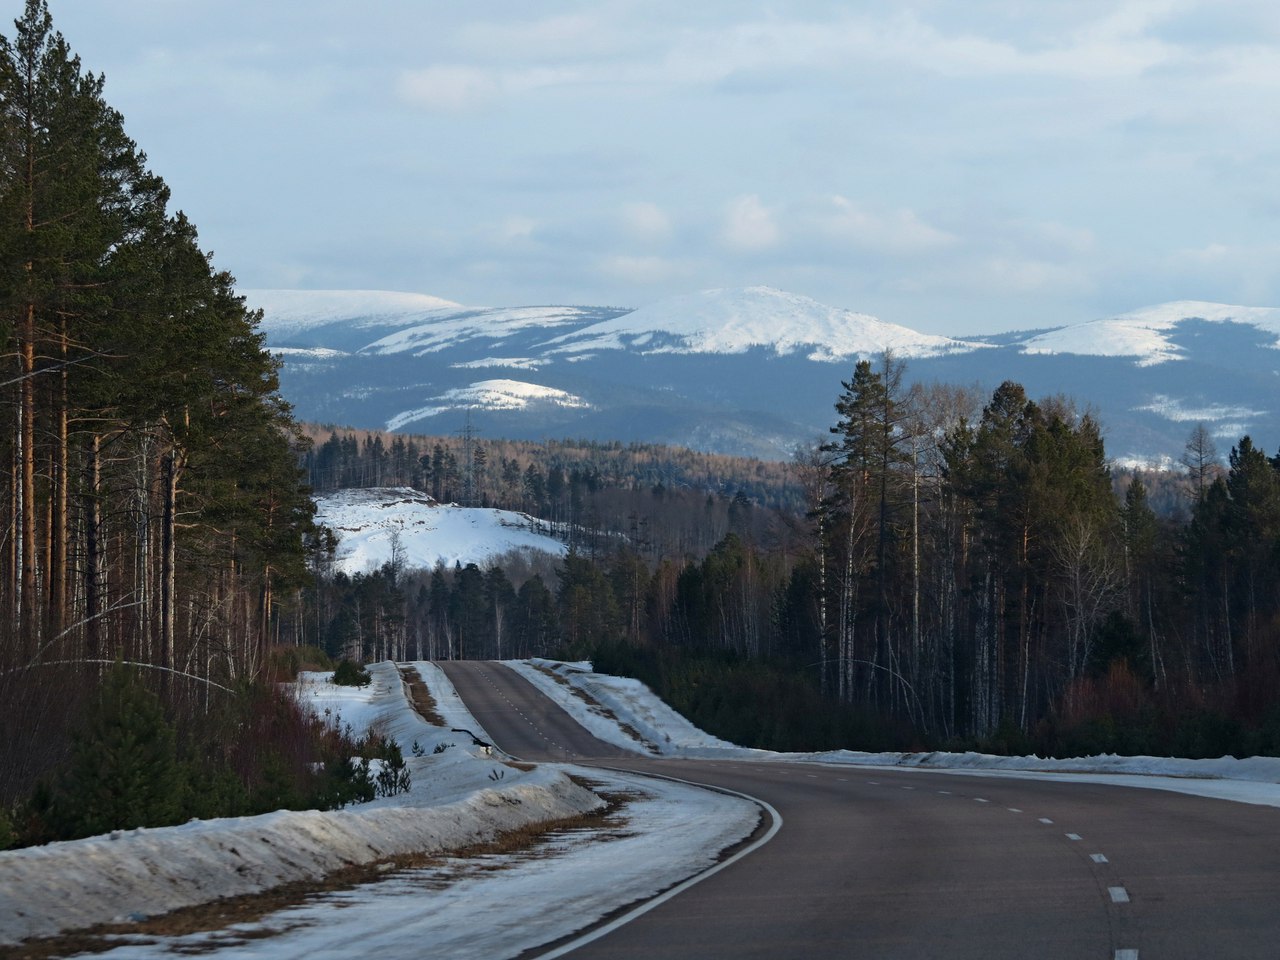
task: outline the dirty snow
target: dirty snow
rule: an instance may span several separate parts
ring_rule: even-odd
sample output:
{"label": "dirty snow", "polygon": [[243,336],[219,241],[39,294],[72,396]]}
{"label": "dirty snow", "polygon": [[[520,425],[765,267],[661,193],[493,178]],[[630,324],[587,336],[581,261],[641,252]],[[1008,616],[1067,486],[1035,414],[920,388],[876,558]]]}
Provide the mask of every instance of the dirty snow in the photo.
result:
{"label": "dirty snow", "polygon": [[[546,851],[559,855],[448,862],[442,867],[407,872],[224,931],[160,940],[153,947],[128,940],[103,956],[137,958],[201,949],[227,956],[337,958],[384,947],[394,956],[427,943],[454,957],[506,957],[569,933],[629,903],[646,898],[713,864],[720,851],[750,833],[760,818],[756,805],[743,799],[649,778],[548,764],[523,772],[485,754],[450,728],[459,727],[487,736],[436,665],[413,663],[433,693],[444,727],[428,725],[411,707],[394,664],[371,665],[374,683],[364,688],[334,686],[328,674],[302,674],[296,692],[320,714],[357,732],[376,729],[401,743],[414,780],[410,793],[339,811],[278,812],[262,816],[194,822],[178,827],[122,831],[106,836],[0,853],[0,945],[103,922],[123,921],[236,894],[249,894],[292,880],[316,879],[349,863],[370,863],[400,853],[457,849],[525,824],[576,815],[602,806],[598,797],[566,776],[573,769],[609,790],[631,794],[622,829],[560,837]],[[243,938],[248,929],[288,931],[264,940]],[[496,901],[506,904],[500,916],[491,907]]]}

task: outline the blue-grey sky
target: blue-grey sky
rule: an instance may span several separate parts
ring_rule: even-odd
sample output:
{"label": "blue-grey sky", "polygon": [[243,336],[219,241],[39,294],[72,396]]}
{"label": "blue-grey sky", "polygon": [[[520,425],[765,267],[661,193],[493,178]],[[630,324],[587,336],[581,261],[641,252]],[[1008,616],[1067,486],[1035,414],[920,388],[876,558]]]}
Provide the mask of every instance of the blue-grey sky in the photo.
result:
{"label": "blue-grey sky", "polygon": [[[700,288],[767,284],[931,332],[951,335],[1075,322],[1177,298],[1280,305],[1280,6],[1271,0],[923,0],[915,3],[737,0],[369,0],[50,0],[54,21],[90,69],[107,74],[107,97],[217,258],[246,287],[365,288],[424,292],[471,304],[640,304]],[[22,4],[5,0],[4,33]]]}

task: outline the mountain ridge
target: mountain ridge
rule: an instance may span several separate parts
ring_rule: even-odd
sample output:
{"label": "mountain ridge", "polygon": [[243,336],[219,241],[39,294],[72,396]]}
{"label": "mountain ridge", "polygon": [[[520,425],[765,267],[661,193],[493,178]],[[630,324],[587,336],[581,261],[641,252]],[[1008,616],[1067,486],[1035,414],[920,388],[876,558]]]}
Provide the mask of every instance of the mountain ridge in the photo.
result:
{"label": "mountain ridge", "polygon": [[785,458],[796,444],[825,432],[835,397],[854,360],[879,356],[887,349],[908,362],[908,379],[974,383],[988,391],[1007,378],[1022,382],[1032,397],[1064,392],[1099,409],[1110,452],[1118,458],[1168,462],[1179,454],[1192,420],[1204,420],[1224,445],[1251,431],[1270,442],[1280,439],[1280,423],[1271,398],[1280,367],[1280,309],[1174,300],[1060,327],[956,338],[927,334],[771,287],[700,291],[636,308],[576,306],[468,307],[425,295],[359,291],[245,291],[249,305],[265,310],[260,330],[283,361],[282,390],[305,418],[356,426],[450,432],[470,415],[482,429],[517,437],[566,436],[675,443],[721,452]]}

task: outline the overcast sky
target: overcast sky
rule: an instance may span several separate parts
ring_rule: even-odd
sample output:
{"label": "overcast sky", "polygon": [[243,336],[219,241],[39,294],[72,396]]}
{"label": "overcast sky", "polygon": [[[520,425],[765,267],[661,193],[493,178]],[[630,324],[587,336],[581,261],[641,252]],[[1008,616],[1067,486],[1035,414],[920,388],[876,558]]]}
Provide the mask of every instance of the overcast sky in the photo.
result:
{"label": "overcast sky", "polygon": [[[246,287],[360,288],[420,291],[471,304],[575,303],[635,306],[702,288],[767,284],[925,330],[950,335],[1077,322],[1175,298],[1280,305],[1280,3],[1256,2],[977,0],[920,3],[724,0],[366,0],[50,0],[55,23],[91,70],[105,72],[107,97],[224,267]],[[3,0],[5,34],[22,3]]]}

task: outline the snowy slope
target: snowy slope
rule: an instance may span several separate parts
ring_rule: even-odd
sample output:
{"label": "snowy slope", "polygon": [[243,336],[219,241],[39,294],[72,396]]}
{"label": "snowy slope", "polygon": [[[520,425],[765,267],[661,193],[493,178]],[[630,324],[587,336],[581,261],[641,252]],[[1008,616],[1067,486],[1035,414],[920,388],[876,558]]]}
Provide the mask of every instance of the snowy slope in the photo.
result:
{"label": "snowy slope", "polygon": [[438,564],[484,564],[491,559],[513,551],[531,551],[560,556],[568,549],[546,532],[547,525],[525,514],[484,508],[469,508],[438,504],[424,493],[408,488],[345,489],[316,498],[317,510],[316,522],[338,533],[337,568],[349,575],[375,570],[391,560],[393,533],[398,533],[407,568],[432,568]]}
{"label": "snowy slope", "polygon": [[420,356],[474,340],[500,341],[518,332],[532,331],[540,333],[569,324],[583,325],[596,318],[596,311],[576,307],[549,306],[543,307],[481,308],[441,312],[424,322],[405,327],[366,345],[365,352],[384,355],[405,353]]}
{"label": "snowy slope", "polygon": [[425,294],[369,290],[282,290],[260,289],[241,291],[249,308],[263,310],[261,328],[272,341],[306,329],[344,322],[356,322],[364,326],[402,325],[421,318],[425,315],[462,309],[458,303]]}
{"label": "snowy slope", "polygon": [[591,406],[582,398],[563,390],[511,379],[493,379],[472,383],[465,387],[455,388],[428,399],[426,405],[400,412],[387,420],[386,429],[390,431],[398,430],[410,424],[452,411],[522,411],[537,405],[566,409],[587,409]]}
{"label": "snowy slope", "polygon": [[986,345],[915,332],[868,315],[827,306],[809,298],[758,285],[743,289],[715,289],[669,298],[550,341],[558,353],[578,353],[595,350],[631,348],[650,353],[704,353],[739,354],[753,347],[768,347],[781,356],[804,350],[809,359],[820,361],[873,356],[888,350],[903,358],[973,351]]}
{"label": "snowy slope", "polygon": [[1234,323],[1250,325],[1276,337],[1275,347],[1280,347],[1280,308],[1246,307],[1199,301],[1178,301],[1142,308],[1119,316],[1076,324],[1030,338],[1021,344],[1022,352],[1029,354],[1070,354],[1107,357],[1134,357],[1138,366],[1151,366],[1183,358],[1186,353],[1169,338],[1187,320],[1199,320],[1211,323]]}

